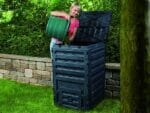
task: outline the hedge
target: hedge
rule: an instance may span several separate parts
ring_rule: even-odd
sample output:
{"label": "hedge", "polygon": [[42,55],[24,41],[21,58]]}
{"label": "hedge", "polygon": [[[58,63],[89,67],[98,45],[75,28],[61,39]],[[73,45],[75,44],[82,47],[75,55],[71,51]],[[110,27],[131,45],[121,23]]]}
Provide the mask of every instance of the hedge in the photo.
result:
{"label": "hedge", "polygon": [[[51,10],[63,10],[68,11],[70,5],[73,0],[66,0],[62,1],[58,0],[47,0],[47,2],[44,0],[0,0],[1,11],[0,14],[0,53],[14,54],[23,55],[33,56],[46,57],[50,57],[49,50],[49,48],[50,38],[46,36],[45,30],[48,19],[49,14]],[[108,39],[106,45],[107,45],[106,54],[106,61],[109,62],[119,62],[120,57],[119,50],[119,34],[120,26],[120,0],[92,0],[94,1],[88,0],[79,0],[80,4],[82,8],[82,10],[86,11],[97,10],[111,10],[113,13]]]}

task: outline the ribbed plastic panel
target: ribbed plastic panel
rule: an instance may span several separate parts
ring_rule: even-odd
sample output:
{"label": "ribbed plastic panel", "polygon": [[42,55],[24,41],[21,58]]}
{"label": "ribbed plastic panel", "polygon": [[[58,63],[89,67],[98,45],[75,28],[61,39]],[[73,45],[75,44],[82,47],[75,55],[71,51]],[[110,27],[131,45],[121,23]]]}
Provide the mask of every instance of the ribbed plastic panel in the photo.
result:
{"label": "ribbed plastic panel", "polygon": [[80,22],[80,26],[77,35],[75,42],[70,45],[55,45],[52,50],[53,59],[52,64],[53,62],[53,72],[54,94],[54,99],[56,104],[65,106],[71,108],[86,110],[91,108],[103,99],[104,95],[105,70],[105,41],[107,34],[108,30],[108,26],[110,19],[111,15],[110,12],[82,12],[80,18],[79,17]]}
{"label": "ribbed plastic panel", "polygon": [[99,43],[86,46],[58,45],[54,46],[53,51],[53,76],[55,99],[55,103],[68,107],[73,108],[79,109],[83,109],[85,110],[90,108],[93,106],[103,98],[104,90],[104,83],[105,79],[104,75],[105,75],[104,59],[105,51],[104,53],[105,48],[104,43]]}
{"label": "ribbed plastic panel", "polygon": [[79,16],[80,25],[79,29],[78,29],[76,37],[74,41],[74,43],[78,44],[79,43],[83,44],[84,43],[91,43],[89,44],[100,42],[100,41],[104,42],[106,41],[109,28],[111,18],[112,14],[111,12],[107,11],[89,11],[87,12],[82,12],[80,18]]}

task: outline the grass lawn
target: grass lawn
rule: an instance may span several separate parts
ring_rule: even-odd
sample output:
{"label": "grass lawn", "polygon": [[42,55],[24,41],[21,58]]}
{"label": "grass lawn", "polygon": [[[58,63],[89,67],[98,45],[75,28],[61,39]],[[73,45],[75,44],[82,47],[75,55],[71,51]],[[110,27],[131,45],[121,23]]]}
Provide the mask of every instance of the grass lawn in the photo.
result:
{"label": "grass lawn", "polygon": [[0,113],[119,113],[120,105],[120,101],[116,99],[106,99],[103,101],[93,109],[89,111],[85,111],[74,110],[62,107],[55,106],[53,100],[53,92],[52,87],[48,87],[36,86],[25,84],[18,83],[13,81],[5,80],[0,79]]}

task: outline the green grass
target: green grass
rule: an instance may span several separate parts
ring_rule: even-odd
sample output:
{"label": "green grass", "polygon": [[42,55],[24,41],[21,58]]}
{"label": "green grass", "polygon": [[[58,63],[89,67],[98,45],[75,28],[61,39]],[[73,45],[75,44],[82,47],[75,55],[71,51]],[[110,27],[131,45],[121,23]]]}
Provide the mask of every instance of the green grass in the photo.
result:
{"label": "green grass", "polygon": [[106,99],[104,100],[98,105],[93,109],[89,111],[85,111],[74,110],[58,106],[55,106],[53,100],[53,92],[52,87],[48,87],[36,86],[25,84],[18,83],[13,81],[5,80],[0,79],[0,113],[119,113],[120,105],[120,101],[116,99]]}

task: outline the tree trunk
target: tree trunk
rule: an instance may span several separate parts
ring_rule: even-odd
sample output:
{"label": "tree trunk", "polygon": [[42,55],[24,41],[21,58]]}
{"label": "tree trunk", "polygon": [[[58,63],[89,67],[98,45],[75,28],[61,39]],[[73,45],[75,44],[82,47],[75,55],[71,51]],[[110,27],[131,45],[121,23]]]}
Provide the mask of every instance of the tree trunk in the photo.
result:
{"label": "tree trunk", "polygon": [[146,20],[147,29],[146,32],[147,30],[146,36],[147,34],[147,41],[146,50],[147,48],[146,55],[147,53],[145,65],[146,67],[146,71],[145,84],[145,88],[144,93],[146,97],[146,101],[147,113],[150,113],[150,0],[148,0],[148,10]]}
{"label": "tree trunk", "polygon": [[121,21],[120,42],[120,47],[121,67],[121,113],[148,113],[148,111],[146,108],[146,104],[149,102],[145,99],[149,98],[148,95],[148,88],[145,88],[146,84],[148,85],[148,83],[146,80],[148,77],[148,64],[146,58],[148,59],[147,54],[148,49],[146,49],[148,38],[146,34],[146,28],[147,30],[146,23],[146,17],[148,9],[148,0],[122,0],[121,13]]}

